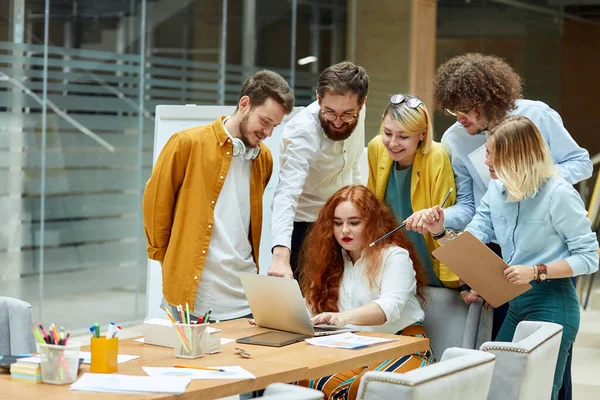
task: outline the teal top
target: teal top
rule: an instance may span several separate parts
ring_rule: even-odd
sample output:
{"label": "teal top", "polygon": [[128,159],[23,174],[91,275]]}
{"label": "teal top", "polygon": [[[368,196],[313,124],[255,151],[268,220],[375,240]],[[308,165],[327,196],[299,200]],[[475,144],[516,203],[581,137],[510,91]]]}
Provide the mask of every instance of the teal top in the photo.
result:
{"label": "teal top", "polygon": [[[394,214],[398,222],[402,222],[413,213],[410,194],[411,182],[412,165],[408,168],[401,170],[396,169],[398,163],[394,162],[387,186],[384,200],[390,209]],[[434,272],[430,255],[423,236],[416,231],[403,231],[413,245],[417,256],[420,260],[427,277],[428,286],[444,287]]]}

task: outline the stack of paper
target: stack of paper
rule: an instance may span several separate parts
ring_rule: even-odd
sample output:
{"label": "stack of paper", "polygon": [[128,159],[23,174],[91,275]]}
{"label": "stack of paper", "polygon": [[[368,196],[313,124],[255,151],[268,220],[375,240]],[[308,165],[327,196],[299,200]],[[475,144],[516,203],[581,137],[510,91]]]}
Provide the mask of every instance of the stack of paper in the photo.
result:
{"label": "stack of paper", "polygon": [[181,394],[185,392],[187,386],[190,382],[190,378],[180,377],[158,376],[153,377],[147,376],[132,376],[117,374],[104,374],[86,373],[70,386],[72,390],[99,392],[126,393],[158,393]]}
{"label": "stack of paper", "polygon": [[11,378],[13,380],[31,383],[41,383],[42,380],[40,364],[33,363],[27,362],[18,362],[11,364],[10,368]]}
{"label": "stack of paper", "polygon": [[308,339],[304,339],[309,343],[313,345],[334,348],[356,349],[376,344],[397,340],[398,339],[389,339],[374,337],[356,335],[352,333],[341,333],[343,334],[325,336]]}

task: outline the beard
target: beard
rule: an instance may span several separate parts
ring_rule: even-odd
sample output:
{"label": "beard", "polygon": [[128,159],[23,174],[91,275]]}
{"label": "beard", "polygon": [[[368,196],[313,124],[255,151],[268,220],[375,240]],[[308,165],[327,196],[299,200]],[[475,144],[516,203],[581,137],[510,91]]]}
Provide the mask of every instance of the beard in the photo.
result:
{"label": "beard", "polygon": [[346,140],[352,134],[356,127],[358,123],[358,117],[351,123],[343,123],[340,129],[336,129],[334,125],[323,117],[321,112],[319,111],[318,117],[323,130],[326,136],[331,140],[335,141],[339,141]]}
{"label": "beard", "polygon": [[246,114],[242,119],[240,122],[239,126],[239,130],[242,142],[243,142],[245,146],[251,148],[255,148],[256,146],[250,143],[248,138],[250,134],[249,134],[248,130],[249,114]]}

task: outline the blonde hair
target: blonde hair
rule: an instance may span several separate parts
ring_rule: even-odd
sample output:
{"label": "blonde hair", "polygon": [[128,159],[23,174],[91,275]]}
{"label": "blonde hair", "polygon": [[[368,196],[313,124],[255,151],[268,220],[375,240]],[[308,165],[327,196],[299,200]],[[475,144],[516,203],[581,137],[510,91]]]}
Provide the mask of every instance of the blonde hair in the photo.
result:
{"label": "blonde hair", "polygon": [[488,136],[491,141],[491,149],[487,149],[492,153],[492,165],[498,177],[504,185],[508,194],[508,201],[520,201],[537,193],[541,185],[557,174],[556,168],[547,145],[538,129],[528,118],[521,116],[510,116],[503,120],[489,131]]}
{"label": "blonde hair", "polygon": [[394,104],[390,103],[382,115],[382,120],[379,131],[379,135],[382,135],[384,130],[384,120],[387,115],[390,115],[392,119],[402,131],[409,135],[415,135],[425,132],[425,137],[420,145],[422,154],[428,154],[431,148],[433,135],[433,129],[431,119],[428,110],[423,102],[418,107],[414,109],[407,106],[406,100],[399,104]]}

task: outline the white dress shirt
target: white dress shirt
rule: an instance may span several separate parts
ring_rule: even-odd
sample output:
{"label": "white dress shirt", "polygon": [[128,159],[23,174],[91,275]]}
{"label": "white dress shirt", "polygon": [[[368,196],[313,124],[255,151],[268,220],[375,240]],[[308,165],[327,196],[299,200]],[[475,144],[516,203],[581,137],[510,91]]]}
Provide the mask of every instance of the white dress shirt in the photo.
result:
{"label": "white dress shirt", "polygon": [[386,316],[386,321],[383,325],[371,326],[351,326],[359,330],[393,334],[416,322],[422,322],[424,318],[424,312],[416,295],[416,277],[411,259],[407,250],[397,246],[390,246],[382,251],[381,260],[382,266],[375,279],[376,287],[371,287],[365,272],[366,267],[362,256],[354,265],[344,250],[344,270],[341,281],[338,303],[338,307],[341,312],[357,308],[373,302],[379,305]]}
{"label": "white dress shirt", "polygon": [[[224,182],[223,187],[215,205],[213,225],[207,257],[197,289],[195,299],[194,310],[197,315],[202,315],[212,308],[211,319],[224,320],[242,317],[251,313],[250,308],[240,281],[239,272],[256,273],[256,266],[252,254],[252,247],[249,240],[250,210],[250,181],[252,161],[240,156],[231,158],[231,164]],[[225,129],[230,138],[230,133]]]}
{"label": "white dress shirt", "polygon": [[303,222],[311,222],[315,221],[319,211],[329,197],[342,187],[353,184],[360,184],[359,160],[365,145],[365,106],[360,112],[356,128],[349,138],[343,141],[334,141],[328,138],[322,128],[318,115],[320,108],[316,100],[297,114],[284,127],[280,148],[280,163],[279,180],[274,194],[271,230],[272,234],[271,247],[280,245],[290,248],[294,221]]}

